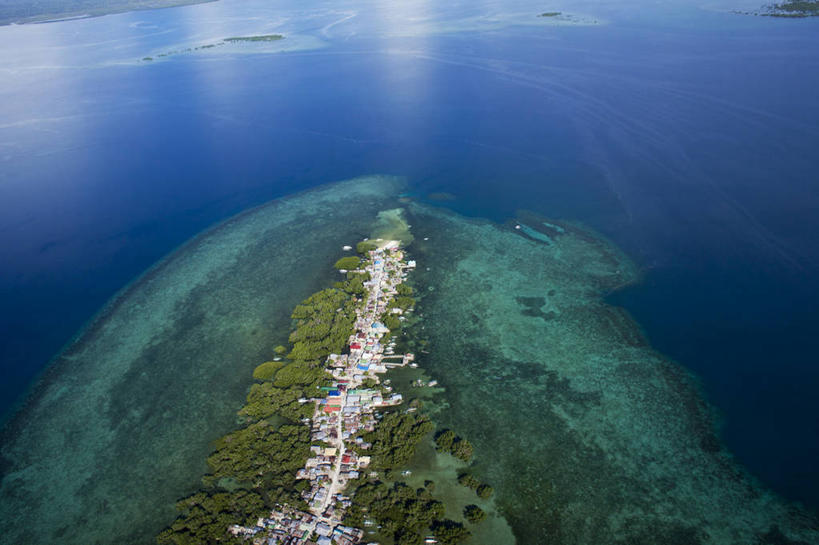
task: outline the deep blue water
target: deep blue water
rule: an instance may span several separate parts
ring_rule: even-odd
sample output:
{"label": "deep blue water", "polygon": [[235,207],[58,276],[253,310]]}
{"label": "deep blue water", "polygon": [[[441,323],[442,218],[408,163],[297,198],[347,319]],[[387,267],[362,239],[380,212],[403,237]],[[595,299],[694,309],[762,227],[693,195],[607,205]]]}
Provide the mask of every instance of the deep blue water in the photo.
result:
{"label": "deep blue water", "polygon": [[[319,6],[314,17],[296,4],[221,3],[52,24],[0,28],[0,345],[2,407],[7,413],[51,357],[111,295],[166,253],[209,225],[250,206],[319,184],[367,173],[407,175],[418,195],[444,190],[458,197],[448,205],[463,213],[503,221],[522,208],[591,225],[612,239],[645,268],[645,282],[610,297],[631,311],[656,347],[701,376],[704,391],[722,415],[725,441],[752,473],[786,496],[819,505],[819,371],[815,347],[819,313],[819,155],[819,21],[770,20],[672,4],[605,7],[585,3],[576,9],[609,22],[592,28],[506,25],[454,33],[465,13],[504,10],[494,3],[410,8],[450,25],[436,31],[410,25],[415,14],[374,3]],[[318,36],[327,43],[323,49],[275,54],[184,55],[148,64],[131,62],[203,37],[254,33],[284,12],[283,31]],[[538,13],[544,7],[520,2],[515,11]],[[327,29],[350,12],[356,16]]]}

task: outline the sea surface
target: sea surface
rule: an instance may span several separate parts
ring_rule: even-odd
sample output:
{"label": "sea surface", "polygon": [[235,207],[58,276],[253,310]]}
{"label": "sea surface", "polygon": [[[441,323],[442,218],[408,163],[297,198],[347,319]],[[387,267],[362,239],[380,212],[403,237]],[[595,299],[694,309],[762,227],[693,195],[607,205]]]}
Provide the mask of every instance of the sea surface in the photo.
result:
{"label": "sea surface", "polygon": [[[86,343],[94,329],[81,331],[120,289],[145,289],[138,277],[198,233],[249,208],[326,183],[371,174],[383,175],[385,202],[398,175],[404,192],[421,203],[499,225],[536,216],[588,227],[636,265],[635,277],[598,294],[630,313],[654,349],[687,373],[685,383],[708,403],[721,441],[759,489],[819,510],[819,368],[814,344],[819,320],[819,154],[819,21],[770,19],[731,12],[758,8],[749,0],[701,3],[487,2],[278,2],[223,0],[209,4],[45,24],[0,27],[0,350],[4,481],[18,469],[10,448],[23,435],[49,432],[32,412],[43,398],[43,384],[81,381],[56,364],[36,387],[48,365],[74,338]],[[364,234],[371,217],[354,226],[349,219],[359,200],[333,194],[339,228],[314,218],[309,199],[296,200],[287,236],[316,237],[310,267],[332,262],[339,245],[327,232]],[[232,408],[241,404],[242,386],[236,381],[215,406],[196,414],[214,420],[214,438],[232,423]],[[326,278],[298,278],[278,300],[268,322],[281,328],[292,304]],[[229,36],[284,33],[280,43],[223,45],[197,50]],[[236,373],[246,373],[267,344],[247,341]],[[180,477],[179,496],[195,486],[201,466]],[[445,292],[429,299],[431,317],[447,302]],[[175,396],[174,373],[162,372],[166,396]],[[451,264],[445,248],[431,247],[428,258]],[[518,537],[534,531],[513,516],[508,518]],[[88,481],[86,497],[106,494]],[[562,11],[560,19],[536,17],[543,11]],[[205,438],[186,455],[207,451]],[[532,385],[549,376],[531,370]],[[441,378],[459,373],[440,364]],[[497,425],[508,424],[509,415],[499,411]],[[381,200],[365,207],[372,216]],[[155,509],[173,515],[168,503]],[[98,505],[101,514],[117,506]]]}

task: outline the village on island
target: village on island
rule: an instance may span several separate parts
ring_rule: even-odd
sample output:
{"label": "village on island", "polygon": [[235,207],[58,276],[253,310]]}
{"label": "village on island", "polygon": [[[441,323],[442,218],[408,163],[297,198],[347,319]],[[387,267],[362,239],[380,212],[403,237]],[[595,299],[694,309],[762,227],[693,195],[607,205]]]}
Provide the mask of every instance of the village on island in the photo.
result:
{"label": "village on island", "polygon": [[[368,273],[369,279],[364,282],[367,297],[356,311],[355,332],[349,337],[349,354],[330,354],[325,368],[333,377],[332,385],[323,387],[324,398],[298,399],[300,403],[316,405],[313,416],[309,421],[313,441],[318,444],[311,447],[311,456],[296,476],[309,481],[310,486],[301,493],[310,511],[301,511],[283,504],[251,526],[232,525],[227,529],[235,536],[243,536],[260,545],[289,545],[314,543],[318,545],[353,545],[363,542],[365,531],[342,524],[346,509],[351,506],[351,499],[344,492],[346,484],[368,470],[371,457],[356,454],[370,446],[357,433],[374,429],[377,421],[376,410],[402,404],[402,394],[394,393],[386,380],[383,385],[378,377],[390,368],[410,365],[415,366],[413,353],[394,354],[395,339],[390,340],[386,345],[381,342],[389,331],[382,321],[388,313],[402,315],[402,308],[389,308],[389,303],[398,293],[396,289],[416,265],[413,260],[405,261],[399,241],[379,241],[357,272]],[[426,543],[437,543],[433,537],[427,537]],[[358,447],[354,450],[350,448],[352,441]]]}

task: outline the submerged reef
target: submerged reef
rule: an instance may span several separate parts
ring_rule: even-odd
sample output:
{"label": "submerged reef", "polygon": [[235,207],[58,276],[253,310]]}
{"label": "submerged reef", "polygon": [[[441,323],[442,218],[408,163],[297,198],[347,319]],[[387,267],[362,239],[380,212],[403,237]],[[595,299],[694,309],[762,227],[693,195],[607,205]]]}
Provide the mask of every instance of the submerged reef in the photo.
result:
{"label": "submerged reef", "polygon": [[[375,233],[401,238],[418,264],[412,287],[395,298],[402,311],[417,297],[413,319],[401,322],[423,362],[425,387],[415,391],[442,434],[422,440],[402,476],[410,488],[392,489],[400,499],[408,489],[424,500],[432,491],[445,502],[443,517],[469,521],[470,544],[669,544],[819,543],[817,518],[767,491],[745,473],[719,441],[711,408],[704,402],[694,377],[651,348],[627,313],[604,302],[604,294],[639,280],[637,267],[611,244],[583,227],[524,214],[504,227],[417,203],[396,209],[403,182],[393,177],[369,177],[327,186],[250,210],[195,238],[123,290],[55,361],[21,410],[3,430],[0,493],[0,544],[48,544],[147,543],[176,517],[175,501],[196,491],[214,440],[235,428],[253,370],[259,381],[287,379],[276,359],[285,355],[292,308],[309,294],[342,278],[333,268],[340,240],[360,240],[369,233],[376,215]],[[412,368],[395,372],[395,388],[420,382]],[[390,490],[377,488],[371,498],[390,497]]]}
{"label": "submerged reef", "polygon": [[705,404],[695,381],[683,368],[651,349],[628,314],[604,302],[605,293],[638,280],[638,272],[628,258],[598,235],[575,225],[538,220],[532,214],[508,226],[500,226],[413,204],[409,218],[416,238],[411,250],[423,266],[417,274],[419,323],[416,333],[428,338],[426,369],[446,390],[434,419],[467,435],[475,450],[469,473],[494,485],[497,507],[510,523],[518,543],[531,544],[769,543],[771,533],[796,542],[819,543],[816,519],[765,490],[745,474],[719,441],[710,407]]}
{"label": "submerged reef", "polygon": [[[250,210],[197,237],[154,267],[110,303],[81,335],[57,357],[23,408],[3,431],[0,497],[1,544],[41,544],[152,543],[154,535],[175,518],[175,501],[199,488],[211,442],[235,427],[236,413],[245,399],[252,371],[288,339],[291,308],[309,294],[339,278],[331,267],[340,239],[357,240],[368,231],[376,212],[394,206],[403,182],[393,177],[369,177],[324,187]],[[345,204],[354,198],[356,207]]]}

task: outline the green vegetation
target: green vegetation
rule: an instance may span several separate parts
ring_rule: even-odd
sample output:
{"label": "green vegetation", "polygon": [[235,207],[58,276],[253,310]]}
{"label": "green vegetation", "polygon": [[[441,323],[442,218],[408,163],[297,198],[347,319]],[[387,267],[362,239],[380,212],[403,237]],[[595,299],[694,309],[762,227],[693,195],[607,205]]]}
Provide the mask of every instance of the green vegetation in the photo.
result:
{"label": "green vegetation", "polygon": [[396,288],[396,291],[399,296],[411,296],[413,292],[413,290],[411,287],[407,285],[402,283],[403,284],[399,284]]}
{"label": "green vegetation", "polygon": [[359,296],[365,295],[366,289],[364,286],[364,282],[369,281],[371,277],[369,273],[347,272],[347,280],[343,282],[338,282],[335,284],[335,288],[343,290],[352,295]]}
{"label": "green vegetation", "polygon": [[229,478],[258,488],[264,485],[266,495],[278,501],[288,499],[287,490],[291,490],[295,482],[294,473],[304,466],[304,461],[308,458],[310,442],[309,429],[302,425],[284,425],[274,429],[266,420],[262,420],[221,438],[216,444],[217,450],[206,460],[212,472],[205,479],[211,481],[221,478]]}
{"label": "green vegetation", "polygon": [[[329,383],[330,378],[320,363],[331,353],[340,353],[353,330],[355,315],[355,302],[350,293],[337,289],[327,289],[314,294],[297,306],[292,313],[295,327],[288,340],[294,345],[289,355],[290,362],[264,362],[254,370],[253,376],[258,382],[252,385],[247,397],[247,404],[238,412],[247,425],[218,440],[207,462],[210,472],[202,478],[205,489],[177,503],[180,517],[157,537],[158,544],[167,545],[242,543],[241,539],[229,536],[226,531],[228,525],[251,523],[278,503],[286,503],[298,507],[304,506],[299,493],[307,483],[295,479],[296,472],[303,467],[309,455],[310,429],[300,424],[285,424],[278,427],[271,422],[273,418],[286,419],[294,423],[313,414],[313,404],[298,402],[299,398],[316,396],[318,387]],[[280,345],[273,350],[278,354],[284,354],[288,349]]]}
{"label": "green vegetation", "polygon": [[439,543],[443,545],[453,545],[464,541],[470,537],[470,533],[462,524],[447,520],[436,521],[430,526]]}
{"label": "green vegetation", "polygon": [[377,245],[375,243],[368,241],[362,241],[356,244],[356,249],[357,253],[367,256],[370,251],[377,249]]}
{"label": "green vegetation", "polygon": [[485,499],[489,498],[493,494],[494,490],[490,485],[483,483],[469,473],[463,473],[459,475],[458,480],[459,484],[474,490],[479,497]]}
{"label": "green vegetation", "polygon": [[[311,416],[313,412],[313,403],[299,403],[298,399],[308,395],[305,391],[297,387],[281,388],[270,382],[252,385],[246,404],[238,413],[252,421],[256,421],[267,418],[277,414],[295,422]],[[315,389],[309,395],[315,395]]]}
{"label": "green vegetation", "polygon": [[261,364],[254,369],[253,374],[253,378],[257,380],[271,380],[278,370],[285,365],[283,362],[268,361]]}
{"label": "green vegetation", "polygon": [[274,34],[268,35],[259,35],[240,37],[232,37],[224,38],[223,41],[228,43],[245,42],[270,42],[279,40],[284,39],[284,35]]}
{"label": "green vegetation", "polygon": [[354,270],[358,269],[361,263],[361,259],[356,256],[348,256],[340,259],[334,264],[334,268],[341,270]]}
{"label": "green vegetation", "polygon": [[458,480],[459,483],[464,486],[470,488],[474,490],[478,488],[482,483],[475,477],[468,473],[463,473],[459,475]]}
{"label": "green vegetation", "polygon": [[388,305],[386,309],[399,308],[405,311],[411,308],[415,305],[415,299],[411,297],[399,295],[392,299]]}
{"label": "green vegetation", "polygon": [[561,12],[544,12],[539,15],[539,17],[556,17],[561,15]]}
{"label": "green vegetation", "polygon": [[197,493],[177,502],[176,507],[182,514],[170,527],[157,536],[157,543],[175,545],[195,545],[207,543],[240,543],[239,539],[230,539],[224,530],[231,524],[250,523],[254,518],[253,513],[263,512],[265,502],[258,493],[242,490],[235,493],[222,492],[209,495],[204,492]]}
{"label": "green vegetation", "polygon": [[464,461],[468,461],[472,458],[473,452],[473,447],[469,441],[457,436],[452,430],[444,430],[436,435],[436,447],[439,452],[447,452],[456,457]]}
{"label": "green vegetation", "polygon": [[415,490],[403,483],[395,483],[391,486],[381,482],[364,484],[357,489],[354,502],[345,519],[345,523],[362,528],[366,519],[374,520],[381,527],[380,531],[391,537],[396,545],[415,545],[421,543],[423,533],[429,528],[433,530],[440,543],[451,544],[459,543],[468,538],[470,534],[462,525],[443,518],[445,510],[444,504],[432,498],[431,493],[425,487]]}
{"label": "green vegetation", "polygon": [[481,522],[485,520],[487,516],[486,512],[482,510],[479,506],[473,504],[467,505],[464,509],[464,517],[471,523],[476,524]]}
{"label": "green vegetation", "polygon": [[[296,489],[295,473],[304,463],[309,453],[309,430],[303,426],[284,425],[276,429],[263,420],[225,436],[217,442],[216,450],[207,460],[211,473],[202,480],[208,488],[178,502],[177,507],[181,514],[174,523],[156,538],[159,544],[185,545],[238,542],[227,537],[226,530],[229,525],[250,523],[270,509],[276,502],[287,501],[295,503],[300,502]],[[219,484],[225,482],[233,483],[231,492],[220,488]]]}
{"label": "green vegetation", "polygon": [[[207,462],[210,471],[203,479],[205,489],[177,503],[180,517],[156,538],[160,544],[177,545],[241,543],[242,539],[229,536],[225,531],[230,524],[250,524],[279,502],[305,508],[299,493],[309,484],[294,477],[309,455],[310,431],[298,421],[312,415],[313,403],[299,403],[299,399],[318,396],[318,388],[331,383],[322,363],[330,353],[341,353],[354,326],[356,297],[366,293],[363,284],[369,276],[351,272],[345,281],[312,295],[293,309],[294,328],[289,337],[290,349],[278,345],[273,351],[280,356],[287,353],[288,362],[265,361],[253,371],[255,382],[250,388],[245,406],[239,411],[245,426],[218,440]],[[445,506],[431,496],[435,484],[428,480],[423,488],[415,490],[403,483],[368,482],[362,475],[345,520],[349,524],[363,528],[365,519],[375,521],[384,535],[397,545],[420,544],[425,533],[432,529],[438,542],[447,545],[460,543],[471,535],[463,525],[444,518]],[[372,456],[371,467],[389,479],[410,460],[420,442],[434,430],[434,424],[420,411],[413,412],[391,411],[383,414],[374,431],[361,435],[372,446],[365,452]],[[437,436],[438,447],[466,461],[472,457],[472,444],[447,430]],[[392,307],[406,309],[414,305],[411,288],[400,286]],[[466,506],[465,517],[473,523],[487,516],[477,506]],[[354,269],[361,265],[358,256],[340,259],[336,267]],[[401,325],[396,315],[389,314],[384,320],[388,328],[398,331]],[[475,480],[468,485],[479,493],[489,486]],[[376,380],[366,380],[364,387],[378,387]],[[410,406],[421,408],[417,401]],[[274,422],[288,422],[278,426]]]}
{"label": "green vegetation", "polygon": [[331,353],[340,353],[345,346],[348,338],[353,330],[355,318],[355,302],[348,292],[338,289],[332,288],[323,290],[314,294],[294,309],[292,317],[296,322],[296,328],[289,338],[294,347],[288,356],[290,360],[312,361],[315,367]]}
{"label": "green vegetation", "polygon": [[372,467],[376,469],[385,470],[396,469],[406,464],[414,453],[417,445],[424,437],[434,429],[434,425],[427,416],[416,412],[410,413],[388,412],[382,419],[373,431],[363,435],[364,440],[373,444],[369,452],[373,456]]}
{"label": "green vegetation", "polygon": [[155,60],[152,57],[148,56],[146,56],[141,60],[149,62]]}
{"label": "green vegetation", "polygon": [[477,488],[476,492],[479,497],[483,499],[488,499],[493,494],[494,490],[490,485],[486,484],[482,484]]}
{"label": "green vegetation", "polygon": [[283,389],[287,388],[298,387],[311,395],[316,395],[316,389],[329,380],[328,375],[324,372],[324,368],[311,362],[299,361],[295,361],[282,368],[276,375],[273,384],[275,387]]}
{"label": "green vegetation", "polygon": [[398,317],[395,315],[390,314],[385,317],[382,321],[385,326],[392,332],[395,334],[401,327],[401,323]]}

